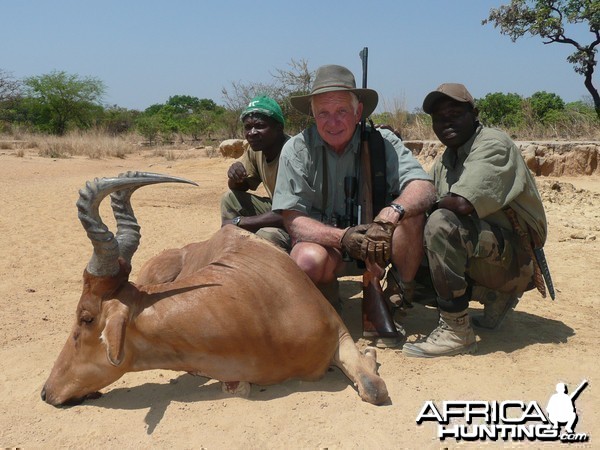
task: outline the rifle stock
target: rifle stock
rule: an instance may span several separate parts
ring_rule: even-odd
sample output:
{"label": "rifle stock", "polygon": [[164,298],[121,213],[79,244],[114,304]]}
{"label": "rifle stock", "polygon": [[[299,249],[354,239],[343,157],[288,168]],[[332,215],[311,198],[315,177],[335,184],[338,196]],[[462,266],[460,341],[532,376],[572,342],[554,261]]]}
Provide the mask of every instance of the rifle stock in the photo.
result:
{"label": "rifle stock", "polygon": [[[399,335],[384,297],[379,277],[365,269],[362,286],[363,290],[362,315],[363,336],[394,340],[389,345],[397,344]],[[364,224],[371,223],[373,219],[372,179],[370,151],[366,131],[366,118],[363,118],[361,124],[360,178],[359,188],[360,222]],[[363,88],[367,88],[367,69],[368,49],[366,46],[360,53],[363,70]]]}

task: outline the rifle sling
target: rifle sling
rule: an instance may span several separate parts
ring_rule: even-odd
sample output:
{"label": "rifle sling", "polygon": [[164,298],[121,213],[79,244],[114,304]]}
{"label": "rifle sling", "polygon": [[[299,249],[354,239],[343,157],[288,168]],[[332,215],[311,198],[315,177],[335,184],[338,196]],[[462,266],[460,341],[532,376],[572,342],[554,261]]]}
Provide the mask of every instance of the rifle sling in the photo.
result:
{"label": "rifle sling", "polygon": [[322,152],[322,166],[323,170],[322,191],[322,213],[321,211],[322,223],[327,216],[328,187],[327,154],[326,156],[327,149],[324,148]]}
{"label": "rifle sling", "polygon": [[[370,155],[372,186],[372,195],[373,215],[376,216],[387,204],[387,188],[386,169],[385,146],[384,138],[371,122],[371,129],[367,132]],[[327,217],[328,185],[328,173],[326,149],[322,153],[323,181],[322,182],[322,218]]]}
{"label": "rifle sling", "polygon": [[386,169],[385,146],[384,138],[378,130],[377,131],[371,121],[371,128],[368,133],[368,142],[370,154],[372,185],[372,195],[373,215],[376,216],[387,204],[387,190]]}

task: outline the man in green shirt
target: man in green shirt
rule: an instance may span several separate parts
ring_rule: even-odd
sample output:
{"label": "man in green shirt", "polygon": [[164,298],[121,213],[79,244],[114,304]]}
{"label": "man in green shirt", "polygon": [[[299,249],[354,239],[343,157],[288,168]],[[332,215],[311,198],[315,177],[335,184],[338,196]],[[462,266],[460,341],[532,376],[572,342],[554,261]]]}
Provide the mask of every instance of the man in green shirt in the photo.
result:
{"label": "man in green shirt", "polygon": [[[402,282],[412,282],[423,255],[422,236],[425,213],[436,198],[431,179],[398,137],[389,130],[381,130],[385,154],[387,193],[385,205],[370,224],[348,227],[342,222],[346,212],[345,178],[350,177],[360,180],[360,121],[370,115],[377,106],[378,94],[375,90],[357,88],[353,74],[345,66],[327,65],[317,69],[310,95],[291,97],[291,104],[301,112],[314,117],[316,123],[293,137],[283,147],[273,203],[273,211],[281,211],[285,225],[291,236],[293,245],[290,255],[329,299],[334,303],[337,277],[346,270],[343,251],[355,259],[365,261],[371,272],[379,274],[391,259],[397,268]],[[334,295],[327,294],[332,285]]]}
{"label": "man in green shirt", "polygon": [[404,344],[403,352],[409,356],[432,357],[475,352],[476,342],[467,311],[469,301],[485,293],[485,298],[476,298],[484,302],[484,316],[473,320],[476,325],[488,328],[496,327],[510,308],[514,306],[523,292],[533,288],[534,263],[508,218],[514,213],[520,229],[527,230],[530,240],[541,246],[546,240],[547,224],[543,205],[534,180],[523,159],[520,151],[508,135],[501,131],[482,126],[478,120],[478,112],[472,96],[462,84],[445,83],[427,95],[422,110],[431,115],[433,130],[442,143],[447,147],[441,158],[437,160],[431,171],[438,196],[437,208],[428,217],[424,232],[424,244],[440,315],[438,327],[423,341]]}
{"label": "man in green shirt", "polygon": [[[244,129],[244,135],[248,143],[242,156],[232,164],[227,173],[229,191],[223,195],[221,202],[221,211],[222,225],[232,224],[252,232],[274,243],[284,249],[289,251],[290,239],[284,228],[281,215],[272,211],[271,206],[279,164],[279,158],[282,147],[289,138],[284,132],[284,118],[281,108],[274,99],[266,96],[258,96],[251,100],[240,116]],[[256,190],[262,182],[268,197],[264,197],[249,193],[248,190]]]}

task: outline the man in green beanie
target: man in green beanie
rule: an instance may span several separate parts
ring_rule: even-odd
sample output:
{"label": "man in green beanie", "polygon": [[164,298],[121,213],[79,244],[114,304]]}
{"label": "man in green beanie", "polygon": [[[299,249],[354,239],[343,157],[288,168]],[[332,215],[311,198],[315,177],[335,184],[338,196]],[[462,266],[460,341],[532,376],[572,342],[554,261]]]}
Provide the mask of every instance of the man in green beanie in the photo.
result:
{"label": "man in green beanie", "polygon": [[[221,211],[222,225],[232,224],[253,232],[288,251],[290,247],[290,238],[284,227],[281,215],[272,211],[272,200],[279,164],[279,155],[284,144],[290,137],[284,133],[284,117],[281,109],[275,100],[266,96],[257,96],[251,100],[240,116],[242,122],[247,143],[244,153],[237,161],[232,164],[227,173],[229,191],[223,195],[221,202]],[[248,193],[249,190],[255,191],[262,182],[268,197]]]}

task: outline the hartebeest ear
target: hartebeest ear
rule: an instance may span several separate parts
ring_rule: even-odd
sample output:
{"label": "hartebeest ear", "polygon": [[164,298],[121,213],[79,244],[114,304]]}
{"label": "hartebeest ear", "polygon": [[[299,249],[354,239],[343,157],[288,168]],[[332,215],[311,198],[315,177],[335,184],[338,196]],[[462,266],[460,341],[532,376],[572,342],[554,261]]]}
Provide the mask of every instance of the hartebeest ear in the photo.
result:
{"label": "hartebeest ear", "polygon": [[128,322],[129,313],[129,309],[125,304],[119,303],[116,305],[111,305],[108,312],[105,327],[102,333],[103,341],[106,347],[107,357],[111,364],[118,366],[123,361],[124,355],[124,351],[125,335]]}

